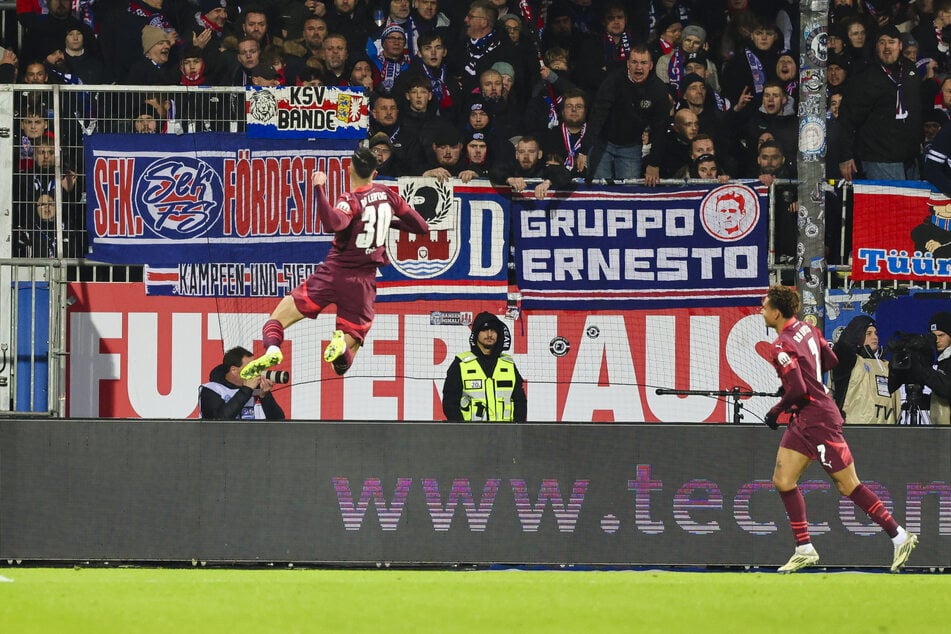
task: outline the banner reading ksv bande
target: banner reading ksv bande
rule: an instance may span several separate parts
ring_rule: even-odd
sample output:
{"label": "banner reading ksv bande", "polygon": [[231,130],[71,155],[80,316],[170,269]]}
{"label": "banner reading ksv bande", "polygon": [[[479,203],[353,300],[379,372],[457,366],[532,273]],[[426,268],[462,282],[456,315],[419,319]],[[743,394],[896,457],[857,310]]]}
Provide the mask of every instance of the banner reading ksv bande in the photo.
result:
{"label": "banner reading ksv bande", "polygon": [[[328,173],[328,195],[333,199],[346,185],[346,167],[353,149],[353,141],[324,140],[319,147],[313,143],[248,139],[238,134],[203,133],[190,135],[91,135],[85,142],[87,189],[86,222],[94,260],[111,263],[165,265],[195,264],[230,265],[251,263],[320,262],[328,250],[330,235],[321,234],[310,175],[317,169]],[[217,283],[194,278],[201,287],[188,295],[231,295],[229,281],[220,292],[213,288]]]}
{"label": "banner reading ksv bande", "polygon": [[615,187],[573,191],[540,202],[526,195],[512,200],[518,278],[523,308],[612,308],[757,305],[768,282],[766,237],[767,217],[767,189],[757,184],[732,183],[727,185],[680,188]]}
{"label": "banner reading ksv bande", "polygon": [[951,206],[947,201],[931,200],[929,183],[916,181],[856,181],[854,185],[853,253],[852,277],[857,280],[911,280],[925,282],[951,282]]}
{"label": "banner reading ksv bande", "polygon": [[363,88],[341,88],[318,86],[294,86],[290,87],[248,87],[246,94],[246,109],[247,135],[251,138],[316,138],[361,139],[366,137],[369,121],[369,101]]}

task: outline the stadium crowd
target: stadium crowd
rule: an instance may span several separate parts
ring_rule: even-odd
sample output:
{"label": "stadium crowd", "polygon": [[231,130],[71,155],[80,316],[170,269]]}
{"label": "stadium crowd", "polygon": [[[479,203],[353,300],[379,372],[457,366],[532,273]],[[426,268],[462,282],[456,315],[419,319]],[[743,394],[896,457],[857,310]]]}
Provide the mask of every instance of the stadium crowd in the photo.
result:
{"label": "stadium crowd", "polygon": [[[532,183],[536,197],[578,179],[643,179],[649,187],[665,179],[755,178],[770,186],[775,179],[795,178],[798,145],[799,3],[788,0],[170,0],[17,0],[20,42],[6,42],[0,65],[0,83],[149,86],[361,86],[370,93],[370,143],[383,176],[423,175],[467,181],[481,177],[520,191]],[[951,104],[951,0],[833,0],[829,8],[828,43],[827,171],[830,178],[918,179],[928,144],[948,119]],[[17,101],[16,196],[24,210],[17,214],[14,255],[47,257],[56,251],[49,204],[57,187],[62,188],[65,228],[81,236],[81,153],[64,157],[61,183],[52,178],[52,130],[47,92],[24,92]],[[121,113],[134,133],[180,132],[170,121],[197,120],[197,130],[215,130],[236,106],[195,93],[182,96],[178,104],[148,96]],[[779,253],[795,253],[795,187],[790,187],[782,196]],[[82,257],[86,247],[78,237],[59,249],[64,257]],[[80,124],[93,122],[96,114],[72,108]],[[81,147],[81,134],[68,145]],[[73,124],[63,135],[78,135]]]}

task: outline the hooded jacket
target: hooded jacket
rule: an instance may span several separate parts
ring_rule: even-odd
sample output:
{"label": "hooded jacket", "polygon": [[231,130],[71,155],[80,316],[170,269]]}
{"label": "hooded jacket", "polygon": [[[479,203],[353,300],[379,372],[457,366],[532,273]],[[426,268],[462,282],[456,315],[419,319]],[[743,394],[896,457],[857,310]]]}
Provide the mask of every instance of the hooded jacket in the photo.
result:
{"label": "hooded jacket", "polygon": [[859,315],[849,322],[833,345],[833,349],[840,362],[832,372],[832,381],[835,403],[842,409],[851,373],[858,357],[867,358],[877,358],[877,352],[864,345],[865,333],[868,327],[877,324],[872,317],[865,315]]}
{"label": "hooded jacket", "polygon": [[832,347],[839,359],[839,364],[832,371],[834,400],[842,412],[846,423],[875,424],[897,424],[901,411],[901,401],[899,393],[889,388],[889,365],[881,356],[881,349],[872,349],[864,344],[866,329],[877,324],[870,316],[860,315],[851,320]]}
{"label": "hooded jacket", "polygon": [[[496,371],[496,367],[503,352],[510,347],[511,337],[507,326],[496,316],[487,312],[481,312],[473,320],[470,338],[470,352],[474,357],[486,377],[492,377]],[[461,404],[464,394],[462,375],[463,356],[470,356],[468,352],[455,357],[448,370],[443,389],[443,410],[447,420],[453,422],[460,422],[464,420]],[[522,377],[515,368],[515,382],[511,396],[511,402],[514,409],[513,422],[525,422],[527,415],[527,404]],[[484,329],[493,329],[497,334],[496,343],[488,354],[483,353],[477,342],[478,334]],[[514,365],[509,356],[505,355],[507,361]]]}

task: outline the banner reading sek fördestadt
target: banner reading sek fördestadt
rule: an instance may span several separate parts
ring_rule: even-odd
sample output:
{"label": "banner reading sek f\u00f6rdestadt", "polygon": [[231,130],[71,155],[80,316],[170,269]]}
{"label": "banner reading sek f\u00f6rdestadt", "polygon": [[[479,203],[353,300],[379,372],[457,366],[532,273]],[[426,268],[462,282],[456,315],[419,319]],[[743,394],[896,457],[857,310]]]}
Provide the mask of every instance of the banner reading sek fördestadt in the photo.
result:
{"label": "banner reading sek f\u00f6rdestadt", "polygon": [[94,261],[123,264],[177,265],[183,263],[226,265],[257,262],[314,262],[322,260],[329,247],[330,235],[321,232],[310,175],[317,169],[328,173],[328,196],[333,200],[347,185],[346,170],[355,142],[328,140],[318,145],[302,141],[250,140],[239,134],[204,133],[185,135],[91,135],[84,144],[87,179],[86,225]]}

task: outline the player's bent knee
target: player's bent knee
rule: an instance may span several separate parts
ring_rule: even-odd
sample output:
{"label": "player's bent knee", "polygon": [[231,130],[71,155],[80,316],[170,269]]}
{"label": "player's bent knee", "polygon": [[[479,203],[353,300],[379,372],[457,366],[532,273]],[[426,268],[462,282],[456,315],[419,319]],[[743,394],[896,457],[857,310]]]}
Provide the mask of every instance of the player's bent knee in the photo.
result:
{"label": "player's bent knee", "polygon": [[849,496],[857,487],[861,483],[857,480],[850,479],[846,480],[842,480],[836,479],[835,482],[836,487],[839,493],[844,496]]}
{"label": "player's bent knee", "polygon": [[853,492],[856,487],[854,486],[847,485],[843,483],[836,483],[836,487],[840,495],[847,497]]}
{"label": "player's bent knee", "polygon": [[785,477],[774,475],[772,482],[775,489],[779,492],[789,491],[795,488],[798,484],[796,480]]}
{"label": "player's bent knee", "polygon": [[270,317],[279,321],[286,328],[301,320],[304,316],[297,307],[295,300],[291,295],[287,295],[280,301]]}

